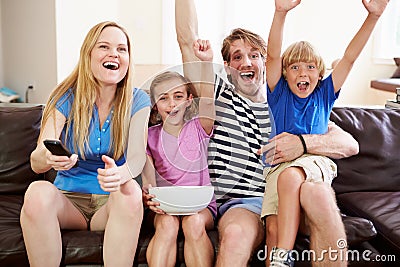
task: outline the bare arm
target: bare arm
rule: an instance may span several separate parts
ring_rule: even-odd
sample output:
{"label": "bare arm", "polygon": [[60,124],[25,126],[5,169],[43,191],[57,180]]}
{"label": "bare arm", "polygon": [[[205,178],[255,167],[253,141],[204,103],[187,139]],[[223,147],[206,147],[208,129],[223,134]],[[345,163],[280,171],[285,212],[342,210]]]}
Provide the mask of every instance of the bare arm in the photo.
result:
{"label": "bare arm", "polygon": [[266,77],[268,85],[271,91],[273,91],[280,78],[282,74],[282,67],[281,54],[283,35],[284,25],[287,13],[290,10],[297,6],[300,2],[300,0],[295,1],[289,0],[275,0],[275,11],[269,34],[268,41],[267,49],[266,68]]}
{"label": "bare arm", "polygon": [[354,63],[360,54],[362,50],[365,46],[378,20],[382,14],[386,7],[389,1],[387,0],[363,0],[363,3],[368,12],[369,12],[367,17],[359,30],[353,38],[349,44],[342,58],[334,69],[332,73],[332,77],[334,86],[335,93],[339,91],[346,79]]}
{"label": "bare arm", "polygon": [[78,158],[77,154],[73,154],[69,159],[67,156],[60,156],[52,155],[46,148],[43,143],[43,140],[48,139],[59,139],[63,128],[65,124],[66,120],[63,114],[59,111],[55,109],[54,115],[51,115],[44,125],[41,126],[41,132],[35,150],[31,154],[30,158],[32,170],[37,173],[43,173],[53,168],[56,170],[67,170],[74,166]]}
{"label": "bare arm", "polygon": [[142,182],[146,192],[149,185],[154,186],[156,186],[156,178],[154,165],[153,160],[151,156],[147,155],[146,158],[146,162],[142,172]]}
{"label": "bare arm", "polygon": [[[330,157],[336,159],[349,157],[358,153],[359,149],[357,141],[349,134],[333,123],[328,124],[328,132],[324,134],[314,134],[302,135],[305,141],[308,153]],[[284,132],[269,140],[268,144],[262,147],[259,151],[260,154],[266,152],[266,162],[272,164],[277,164],[293,160],[299,157],[303,154],[303,146],[298,136]]]}
{"label": "bare arm", "polygon": [[357,141],[348,133],[332,122],[328,126],[328,132],[322,135],[313,134],[307,135],[303,135],[306,144],[308,153],[326,156],[331,158],[338,159],[352,156],[358,154],[359,150],[359,146]]}
{"label": "bare arm", "polygon": [[197,14],[195,6],[194,0],[175,0],[175,24],[178,43],[182,54],[182,59],[184,63],[189,62],[198,61],[199,59],[195,55],[193,51],[193,44],[198,38],[198,23]]}
{"label": "bare arm", "polygon": [[198,63],[199,59],[195,54],[193,49],[193,45],[198,39],[198,22],[196,9],[195,5],[194,0],[175,0],[175,25],[177,37],[178,42],[182,56],[183,66],[184,75],[191,80],[194,84],[197,91],[198,95],[200,95],[200,89],[198,83],[202,78],[200,74],[201,72],[201,65]]}
{"label": "bare arm", "polygon": [[146,159],[147,131],[148,133],[148,122],[150,110],[151,108],[147,107],[140,110],[131,118],[129,130],[128,145],[127,149],[126,162],[119,167],[120,171],[121,179],[122,184],[129,180],[138,176],[142,171],[145,165]]}
{"label": "bare arm", "polygon": [[199,87],[200,88],[199,101],[199,116],[200,122],[203,128],[207,134],[211,134],[213,128],[215,117],[214,90],[214,86],[213,81],[214,75],[212,62],[213,58],[213,51],[210,44],[209,40],[197,40],[193,45],[193,50],[195,54],[198,58],[202,60],[201,67],[201,79]]}

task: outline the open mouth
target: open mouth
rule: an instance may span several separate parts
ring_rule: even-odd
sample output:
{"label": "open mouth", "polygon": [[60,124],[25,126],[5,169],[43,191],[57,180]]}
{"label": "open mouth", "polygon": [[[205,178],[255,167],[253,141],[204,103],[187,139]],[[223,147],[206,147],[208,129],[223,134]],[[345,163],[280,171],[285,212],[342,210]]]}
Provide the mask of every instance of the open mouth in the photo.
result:
{"label": "open mouth", "polygon": [[106,62],[102,65],[106,68],[111,70],[115,70],[119,69],[119,64],[115,62]]}
{"label": "open mouth", "polygon": [[309,88],[309,82],[302,81],[302,82],[297,83],[297,86],[300,91],[304,91],[307,90],[308,86]]}
{"label": "open mouth", "polygon": [[177,113],[178,115],[179,110],[173,110],[170,112],[168,112],[168,116],[172,116],[172,117],[176,115]]}
{"label": "open mouth", "polygon": [[254,74],[256,74],[252,71],[248,71],[246,72],[241,72],[240,75],[244,80],[252,80],[254,78]]}

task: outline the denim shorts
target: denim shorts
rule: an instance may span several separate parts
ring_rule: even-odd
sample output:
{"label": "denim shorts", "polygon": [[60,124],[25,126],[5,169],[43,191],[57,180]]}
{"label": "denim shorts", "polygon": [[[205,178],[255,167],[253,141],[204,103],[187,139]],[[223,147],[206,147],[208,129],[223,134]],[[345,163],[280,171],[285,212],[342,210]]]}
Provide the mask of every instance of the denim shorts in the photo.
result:
{"label": "denim shorts", "polygon": [[263,197],[251,197],[247,198],[234,198],[229,200],[224,203],[219,207],[218,212],[219,217],[221,217],[224,213],[230,209],[235,208],[242,208],[250,211],[259,215],[261,214],[261,210],[263,199]]}

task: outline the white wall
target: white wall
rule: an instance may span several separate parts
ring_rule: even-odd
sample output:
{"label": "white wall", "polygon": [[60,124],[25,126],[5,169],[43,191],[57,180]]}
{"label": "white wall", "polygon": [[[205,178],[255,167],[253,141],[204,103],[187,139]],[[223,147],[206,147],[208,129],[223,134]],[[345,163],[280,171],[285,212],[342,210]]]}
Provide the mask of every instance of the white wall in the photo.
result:
{"label": "white wall", "polygon": [[108,20],[114,21],[126,28],[130,36],[133,48],[133,62],[136,64],[159,64],[161,60],[161,50],[160,46],[161,42],[161,0],[152,0],[151,2],[123,0],[114,0],[112,6],[108,0],[87,0],[83,1],[77,0],[56,0],[57,45],[57,61],[58,69],[57,78],[58,82],[62,81],[73,69],[77,63],[79,56],[79,51],[85,37],[90,28],[100,22]]}
{"label": "white wall", "polygon": [[[77,62],[79,50],[85,35],[91,26],[103,20],[115,20],[127,28],[133,41],[133,54],[137,81],[143,81],[154,72],[160,71],[165,65],[179,64],[181,60],[174,30],[174,0],[160,0],[142,1],[120,0],[109,1],[105,0],[67,0],[43,0],[39,1],[19,0],[1,0],[0,8],[1,34],[3,59],[0,55],[0,85],[9,87],[16,90],[23,96],[28,85],[34,83],[36,90],[29,95],[30,102],[43,103],[52,89],[71,71]],[[366,16],[366,12],[360,1],[349,1],[345,0],[329,1],[307,0],[289,14],[286,25],[284,45],[300,39],[309,40],[318,48],[328,64],[334,59],[342,55],[347,45]],[[212,39],[217,62],[221,62],[220,53],[221,41],[234,27],[243,27],[255,31],[266,39],[272,17],[274,5],[273,1],[245,0],[195,0],[198,7],[200,37]],[[389,77],[396,68],[392,62],[385,65],[375,63],[373,59],[373,42],[370,40],[355,65],[344,86],[337,105],[383,105],[387,98],[393,98],[394,94],[379,91],[369,88],[370,79]],[[154,63],[154,67],[147,66]]]}
{"label": "white wall", "polygon": [[[1,22],[0,25],[0,88],[4,86],[3,69],[3,49],[2,35],[3,37],[2,31]],[[0,23],[2,20],[2,6],[0,1]]]}
{"label": "white wall", "polygon": [[56,49],[54,0],[31,1],[27,0],[23,1],[5,0],[1,0],[1,6],[2,14],[1,21],[2,29],[3,73],[4,85],[18,92],[24,100],[27,87],[31,84],[36,88],[29,96],[30,102],[43,103],[46,98],[41,93],[47,94],[53,88],[56,83]]}
{"label": "white wall", "polygon": [[[361,1],[351,1],[345,0],[329,1],[309,0],[303,2],[288,14],[284,36],[284,48],[295,41],[308,40],[317,48],[323,57],[328,67],[333,60],[341,57],[350,41],[358,30],[365,18],[367,13]],[[222,64],[220,53],[221,43],[223,39],[233,28],[240,27],[254,31],[267,40],[274,9],[274,1],[246,0],[222,0],[218,1],[208,0],[195,0],[196,4],[199,22],[199,38],[210,39],[216,55],[215,61]],[[370,79],[390,77],[395,68],[392,60],[383,65],[375,63],[373,56],[373,36],[356,62],[342,90],[336,105],[383,105],[388,98],[394,98],[394,94],[370,89]],[[173,27],[174,21],[173,1],[167,0],[163,2],[164,10],[163,32],[168,34],[163,37],[164,64],[179,64],[181,60],[178,46],[176,42],[176,35]]]}

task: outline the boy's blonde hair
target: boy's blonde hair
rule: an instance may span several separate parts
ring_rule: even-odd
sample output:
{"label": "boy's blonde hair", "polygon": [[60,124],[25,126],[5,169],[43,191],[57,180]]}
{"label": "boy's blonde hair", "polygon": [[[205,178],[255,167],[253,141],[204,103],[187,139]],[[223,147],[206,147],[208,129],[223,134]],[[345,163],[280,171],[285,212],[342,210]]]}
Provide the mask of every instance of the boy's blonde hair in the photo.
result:
{"label": "boy's blonde hair", "polygon": [[[91,120],[94,106],[100,85],[99,81],[95,78],[91,69],[91,53],[100,35],[105,28],[110,27],[115,27],[121,30],[127,38],[128,51],[130,56],[131,48],[130,40],[126,30],[115,22],[105,21],[94,26],[87,34],[81,47],[79,61],[72,73],[53,90],[47,102],[43,117],[42,125],[44,125],[51,115],[55,113],[57,101],[71,88],[74,95],[74,100],[66,124],[66,135],[65,140],[71,133],[73,137],[73,144],[75,153],[79,152],[82,158],[85,159],[84,150],[89,147],[89,136],[90,132],[89,127]],[[112,131],[111,135],[110,150],[113,154],[114,159],[119,159],[124,154],[127,143],[127,139],[130,119],[133,91],[131,80],[132,76],[130,68],[131,64],[131,57],[129,57],[129,64],[127,72],[124,78],[117,84],[117,88],[113,106]],[[72,133],[69,132],[70,126],[73,121]]]}
{"label": "boy's blonde hair", "polygon": [[319,72],[320,79],[324,76],[326,68],[324,62],[322,58],[317,51],[309,42],[305,41],[300,41],[292,44],[286,49],[282,56],[282,74],[286,79],[286,71],[287,67],[294,63],[301,62],[315,62],[316,65]]}
{"label": "boy's blonde hair", "polygon": [[[152,125],[162,123],[161,117],[158,115],[158,111],[156,105],[156,100],[154,94],[154,89],[161,84],[167,81],[177,79],[182,83],[179,85],[185,85],[187,92],[188,98],[191,94],[194,100],[190,106],[186,109],[184,117],[185,120],[190,120],[198,111],[197,103],[196,103],[198,96],[195,88],[192,82],[187,78],[177,72],[173,71],[166,71],[157,75],[152,81],[150,87],[150,97],[153,108],[151,110],[149,123]],[[169,88],[172,89],[174,88]]]}

